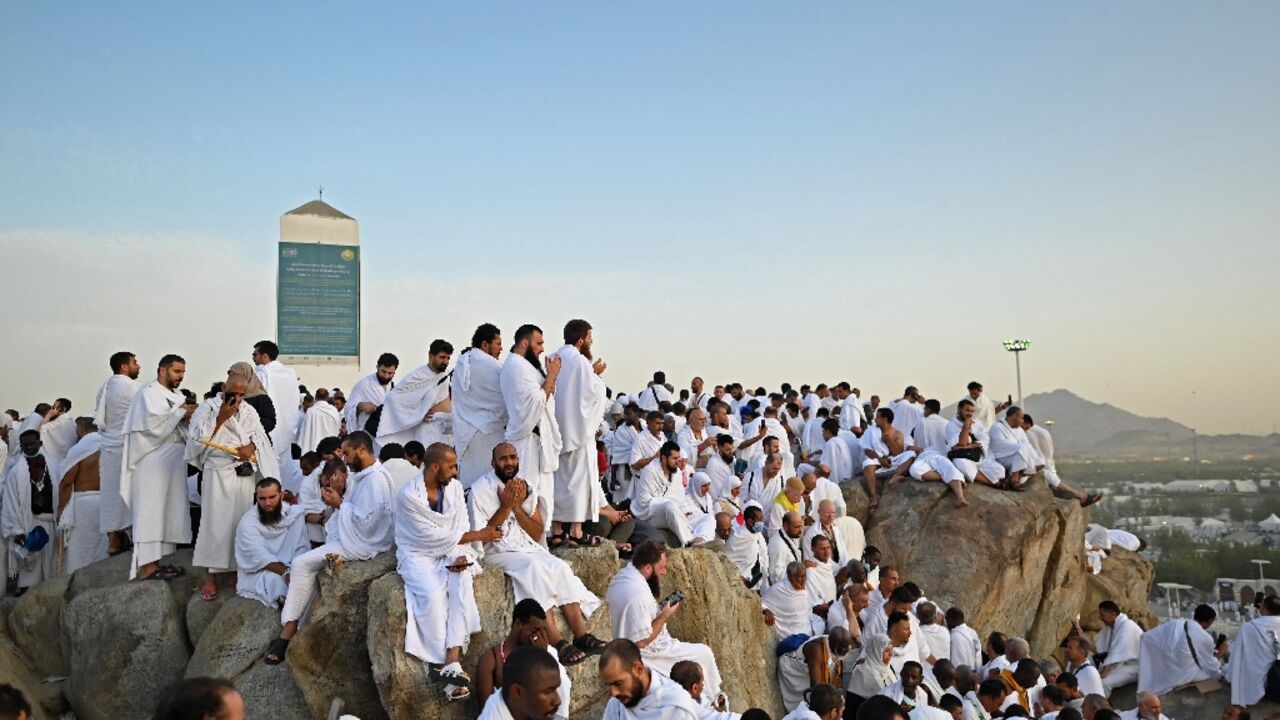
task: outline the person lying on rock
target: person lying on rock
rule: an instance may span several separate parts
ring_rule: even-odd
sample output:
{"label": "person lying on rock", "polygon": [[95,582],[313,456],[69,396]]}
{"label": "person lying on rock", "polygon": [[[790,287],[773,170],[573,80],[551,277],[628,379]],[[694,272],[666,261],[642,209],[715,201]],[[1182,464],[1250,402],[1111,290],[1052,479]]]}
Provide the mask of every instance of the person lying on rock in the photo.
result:
{"label": "person lying on rock", "polygon": [[[507,637],[481,656],[477,662],[474,688],[478,706],[486,709],[491,696],[504,687],[504,670],[519,649],[532,646],[549,653],[554,657],[556,652],[548,650],[548,631],[549,619],[546,612],[536,600],[527,598],[516,603],[513,614],[511,627]],[[557,661],[560,679],[557,691],[559,698],[558,709],[553,712],[556,717],[567,719],[570,708],[571,682],[563,666]]]}

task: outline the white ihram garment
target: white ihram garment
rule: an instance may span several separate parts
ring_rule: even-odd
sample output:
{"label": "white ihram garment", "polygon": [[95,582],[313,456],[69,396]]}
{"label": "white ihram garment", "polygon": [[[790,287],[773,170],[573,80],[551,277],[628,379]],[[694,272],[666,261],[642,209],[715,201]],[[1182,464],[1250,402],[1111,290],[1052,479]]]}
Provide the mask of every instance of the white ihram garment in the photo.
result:
{"label": "white ihram garment", "polygon": [[[101,490],[73,491],[57,522],[58,530],[63,540],[64,554],[64,574],[70,575],[80,568],[107,557],[107,545],[106,536],[99,528]],[[67,454],[57,479],[59,485],[70,469],[95,454],[99,454],[99,480],[101,476],[100,432],[86,434]]]}
{"label": "white ihram garment", "polygon": [[157,381],[151,381],[134,395],[124,424],[125,438],[122,457],[121,492],[128,501],[132,516],[134,549],[129,578],[135,578],[139,568],[175,551],[178,545],[190,542],[191,531],[187,487],[187,465],[185,457],[185,398],[179,391],[167,389]]}
{"label": "white ihram garment", "polygon": [[[339,437],[341,430],[342,417],[334,406],[325,400],[316,400],[306,412],[303,418],[298,443],[303,453],[315,451],[320,441],[328,437]],[[356,429],[348,429],[352,432]]]}
{"label": "white ihram garment", "polygon": [[453,439],[459,462],[459,479],[467,489],[491,468],[493,449],[502,442],[508,419],[501,389],[501,364],[492,356],[477,348],[463,351],[456,364],[451,382],[452,391]]}
{"label": "white ihram garment", "polygon": [[504,439],[513,445],[517,452],[522,478],[538,489],[539,495],[549,503],[548,514],[544,519],[544,527],[550,529],[551,515],[554,510],[554,474],[558,467],[563,444],[555,414],[556,408],[554,395],[548,396],[543,389],[545,374],[524,357],[510,352],[503,365],[500,376],[500,383],[508,418]]}
{"label": "white ihram garment", "polygon": [[103,533],[124,530],[131,524],[132,520],[127,501],[120,491],[125,419],[132,399],[142,385],[125,375],[112,375],[98,392],[94,419],[101,436],[99,527]]}
{"label": "white ihram garment", "polygon": [[428,365],[423,365],[408,374],[387,393],[383,400],[382,413],[379,420],[377,441],[381,445],[396,443],[403,445],[416,439],[426,447],[435,442],[449,442],[452,420],[451,414],[437,412],[430,421],[423,420],[432,407],[449,397],[449,381],[446,373],[436,372]]}
{"label": "white ihram garment", "polygon": [[1270,668],[1280,654],[1280,616],[1260,616],[1242,625],[1230,648],[1230,660],[1225,674],[1231,686],[1231,703],[1249,707],[1261,701],[1265,692],[1266,678]]}
{"label": "white ihram garment", "polygon": [[686,516],[684,507],[674,495],[684,493],[677,476],[668,474],[663,468],[661,459],[651,462],[643,468],[638,479],[634,481],[631,510],[635,517],[657,528],[671,531],[682,545],[687,545],[693,538],[692,529]]}
{"label": "white ihram garment", "polygon": [[1138,663],[1143,632],[1140,626],[1125,614],[1120,613],[1112,626],[1104,626],[1099,632],[1096,639],[1097,653],[1107,653],[1102,665],[1103,669],[1110,668],[1103,681],[1109,692],[1119,687],[1135,682],[1138,677]]}
{"label": "white ihram garment", "polygon": [[386,394],[394,385],[393,381],[384,386],[380,383],[376,372],[368,375],[356,382],[347,395],[347,401],[343,411],[344,418],[347,423],[347,432],[363,431],[371,414],[358,411],[357,407],[360,403],[367,402],[377,406],[383,403]]}
{"label": "white ihram garment", "polygon": [[[988,480],[994,483],[1004,478],[1006,469],[991,455],[989,434],[986,427],[976,421],[970,427],[970,441],[980,445],[985,450],[979,462],[965,459],[952,459],[953,464],[963,475],[967,481],[974,482],[979,472]],[[946,430],[946,447],[951,451],[958,443],[964,425],[957,417],[948,422]]]}
{"label": "white ihram garment", "polygon": [[1151,692],[1157,695],[1163,695],[1180,686],[1222,677],[1222,669],[1215,656],[1214,638],[1197,623],[1188,619],[1179,619],[1166,622],[1144,633],[1140,642],[1139,675],[1137,685],[1137,692]]}
{"label": "white ihram garment", "polygon": [[263,365],[255,365],[254,369],[272,402],[276,415],[276,425],[269,435],[278,458],[286,459],[291,457],[291,447],[302,419],[300,408],[300,383],[296,373],[277,359]]}
{"label": "white ihram garment", "polygon": [[599,509],[604,503],[604,492],[600,480],[595,440],[609,402],[604,381],[595,372],[591,361],[572,345],[564,345],[554,354],[563,362],[557,380],[554,412],[562,440],[561,456],[554,477],[554,497],[550,510],[552,520],[559,522],[599,521]]}
{"label": "white ihram garment", "polygon": [[[29,466],[25,456],[20,456],[7,473],[0,497],[0,542],[4,542],[8,559],[8,577],[18,578],[18,588],[27,588],[56,576],[56,530],[53,512],[33,515],[31,502],[32,488]],[[26,549],[14,544],[15,537],[29,535],[37,526],[42,527],[48,534],[49,542],[40,550],[28,556]],[[46,457],[46,473],[52,504],[56,507],[58,492],[54,477],[59,477],[59,469],[53,460]]]}
{"label": "white ihram garment", "polygon": [[305,511],[299,506],[281,503],[282,517],[275,525],[265,525],[261,520],[256,504],[243,514],[237,526],[235,540],[235,560],[238,574],[236,590],[238,596],[256,600],[272,608],[278,607],[288,595],[288,584],[281,575],[266,569],[267,565],[278,562],[289,567],[295,558],[310,550],[304,519]]}

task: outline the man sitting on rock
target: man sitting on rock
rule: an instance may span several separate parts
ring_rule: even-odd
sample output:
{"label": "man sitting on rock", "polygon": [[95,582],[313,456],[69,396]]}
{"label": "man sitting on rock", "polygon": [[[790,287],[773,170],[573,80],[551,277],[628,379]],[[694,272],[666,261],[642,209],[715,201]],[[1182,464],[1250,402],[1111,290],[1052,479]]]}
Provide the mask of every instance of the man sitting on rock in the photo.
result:
{"label": "man sitting on rock", "polygon": [[834,628],[827,634],[810,638],[797,648],[780,656],[777,662],[777,672],[784,708],[790,711],[802,704],[806,692],[822,684],[827,684],[843,687],[843,658],[852,650],[852,638],[845,628]]}
{"label": "man sitting on rock", "polygon": [[557,717],[567,717],[568,709],[561,696],[562,670],[554,658],[535,644],[518,647],[506,658],[502,666],[503,683],[499,692],[493,692],[484,704],[478,720],[551,720]]}
{"label": "man sitting on rock", "polygon": [[[667,622],[681,606],[681,602],[658,604],[659,580],[666,575],[668,560],[667,549],[657,542],[647,541],[636,547],[631,563],[618,572],[610,584],[606,596],[611,616],[613,636],[631,641],[647,664],[662,673],[669,673],[672,666],[680,660],[691,660],[699,663],[706,674],[705,689],[713,696],[721,691],[721,676],[713,653],[707,645],[680,641],[672,637],[665,626]],[[607,648],[600,668],[605,668],[609,656]],[[632,666],[628,660],[622,668]],[[635,664],[643,666],[637,657]]]}
{"label": "man sitting on rock", "polygon": [[519,477],[519,459],[514,445],[502,442],[492,450],[492,470],[473,481],[470,493],[470,526],[475,531],[493,527],[501,531],[501,537],[484,545],[484,564],[497,567],[512,579],[516,602],[531,597],[550,612],[559,607],[575,639],[572,643],[562,638],[554,622],[546,624],[547,639],[559,654],[561,664],[572,665],[584,661],[588,654],[602,653],[605,643],[588,632],[586,620],[599,605],[599,598],[588,590],[567,562],[552,555],[536,538],[542,537],[547,504],[535,488]]}
{"label": "man sitting on rock", "polygon": [[341,453],[351,472],[344,497],[331,488],[322,489],[322,499],[325,504],[336,509],[326,524],[328,541],[319,547],[297,556],[291,565],[289,586],[281,616],[283,625],[280,636],[270,644],[264,662],[271,665],[283,662],[288,643],[296,633],[300,619],[314,593],[317,573],[328,563],[349,560],[366,560],[390,549],[394,540],[393,480],[381,467],[373,452],[373,441],[367,433],[359,431],[349,434],[341,446]]}
{"label": "man sitting on rock", "polygon": [[1203,604],[1196,607],[1192,619],[1178,619],[1165,622],[1143,634],[1140,645],[1138,692],[1148,691],[1160,695],[1184,685],[1221,678],[1222,672],[1214,645],[1214,638],[1208,631],[1217,617],[1213,607]]}
{"label": "man sitting on rock", "polygon": [[1140,626],[1125,614],[1120,609],[1113,601],[1107,600],[1099,604],[1098,614],[1104,625],[1097,635],[1096,644],[1098,654],[1103,656],[1099,673],[1106,688],[1108,695],[1117,688],[1136,682],[1138,678],[1138,663],[1143,632]]}
{"label": "man sitting on rock", "polygon": [[460,666],[461,654],[471,635],[482,629],[473,591],[473,577],[480,572],[478,543],[489,543],[503,539],[502,529],[486,525],[472,532],[461,482],[456,482],[459,461],[453,448],[443,443],[432,443],[426,450],[422,479],[406,485],[399,495],[394,524],[399,573],[404,581],[407,612],[404,652],[426,662],[429,677],[445,683],[444,694],[450,702],[470,697],[470,678]]}
{"label": "man sitting on rock", "polygon": [[704,692],[704,674],[700,665],[691,661],[679,661],[672,667],[670,679],[685,689],[698,707],[700,720],[738,720],[742,715],[727,711],[727,699],[724,695],[712,696]]}
{"label": "man sitting on rock", "polygon": [[1006,487],[1013,490],[1021,490],[1034,474],[1044,469],[1045,461],[1030,443],[1022,426],[1022,410],[1014,405],[1007,410],[1005,419],[994,424],[990,429],[990,449],[993,456],[1007,470]]}
{"label": "man sitting on rock", "polygon": [[[490,697],[504,686],[504,666],[517,650],[524,647],[532,646],[555,655],[554,650],[549,650],[547,629],[549,624],[547,614],[535,599],[525,599],[516,603],[513,611],[511,628],[506,638],[481,656],[477,662],[475,688],[478,706],[485,708]],[[570,708],[571,682],[562,665],[557,662],[560,674],[559,697],[559,708],[554,716],[567,719]]]}
{"label": "man sitting on rock", "polygon": [[[1064,655],[1067,661],[1064,673],[1075,677],[1079,694],[1083,696],[1096,694],[1105,697],[1107,692],[1099,672],[1090,657],[1091,645],[1087,638],[1078,635],[1067,638],[1064,649]],[[1063,677],[1059,675],[1059,685]]]}
{"label": "man sitting on rock", "polygon": [[[609,642],[599,662],[600,681],[610,695],[602,720],[699,720],[699,709],[687,691],[664,675],[648,667],[642,659],[642,649],[629,639],[619,638]],[[653,544],[646,541],[635,551],[638,558],[644,548]],[[660,551],[659,546],[653,545],[653,551]],[[614,602],[610,596],[610,606]]]}
{"label": "man sitting on rock", "polygon": [[287,596],[290,565],[296,557],[310,550],[303,508],[283,502],[283,493],[279,481],[273,478],[265,478],[257,483],[255,493],[255,505],[243,514],[237,526],[234,549],[237,566],[237,595],[256,600],[272,608],[280,608]]}
{"label": "man sitting on rock", "polygon": [[[765,535],[762,509],[754,503],[745,508],[743,512],[744,523],[738,526],[728,514],[722,514],[717,520],[717,536],[723,538],[725,555],[737,569],[748,589],[758,590],[767,585],[769,565],[769,552],[764,536]],[[729,529],[728,536],[722,536],[722,530],[727,525]]]}
{"label": "man sitting on rock", "polygon": [[815,617],[806,585],[807,577],[805,564],[799,562],[792,562],[787,566],[786,576],[763,592],[761,598],[765,623],[773,627],[779,642],[794,642],[797,636],[809,636],[813,634]]}
{"label": "man sitting on rock", "polygon": [[879,502],[879,497],[877,485],[877,473],[891,470],[890,484],[896,483],[904,478],[916,456],[915,452],[908,449],[908,443],[902,432],[892,425],[894,414],[892,410],[886,407],[877,409],[875,416],[875,425],[867,430],[861,439],[861,445],[864,455],[861,463],[868,490],[871,509],[877,509]]}

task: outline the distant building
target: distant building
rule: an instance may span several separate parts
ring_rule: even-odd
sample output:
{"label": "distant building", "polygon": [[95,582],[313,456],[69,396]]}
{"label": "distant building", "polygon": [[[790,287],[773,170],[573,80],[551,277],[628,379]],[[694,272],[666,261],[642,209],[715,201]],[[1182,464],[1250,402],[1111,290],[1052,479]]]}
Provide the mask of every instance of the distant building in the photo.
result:
{"label": "distant building", "polygon": [[1267,579],[1261,583],[1256,579],[1240,579],[1218,578],[1216,582],[1220,600],[1235,600],[1242,606],[1251,606],[1254,601],[1255,596],[1260,590],[1265,595],[1276,594],[1276,587],[1280,585],[1280,581],[1273,579]]}

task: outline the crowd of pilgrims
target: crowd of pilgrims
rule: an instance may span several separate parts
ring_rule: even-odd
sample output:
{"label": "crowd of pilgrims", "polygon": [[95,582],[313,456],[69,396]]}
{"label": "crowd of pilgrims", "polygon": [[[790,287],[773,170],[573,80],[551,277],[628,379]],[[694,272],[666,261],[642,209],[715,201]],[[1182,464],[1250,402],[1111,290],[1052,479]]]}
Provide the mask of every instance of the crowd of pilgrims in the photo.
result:
{"label": "crowd of pilgrims", "polygon": [[[548,353],[539,327],[522,325],[506,349],[499,328],[484,323],[461,354],[443,339],[430,343],[427,363],[398,379],[399,359],[384,353],[373,372],[348,389],[306,389],[271,341],[262,341],[201,399],[182,387],[187,363],[178,355],[160,357],[154,381],[142,383],[135,354],[115,353],[91,415],[76,417],[67,398],[3,417],[4,480],[0,523],[10,586],[17,591],[114,554],[131,553],[130,579],[174,580],[186,570],[161,560],[194,541],[192,566],[206,570],[198,592],[209,602],[228,590],[281,610],[281,634],[264,649],[265,663],[282,663],[326,565],[366,560],[394,548],[406,589],[406,653],[421,660],[449,702],[474,702],[482,718],[567,718],[571,688],[565,669],[595,656],[609,696],[605,718],[734,718],[712,649],[673,637],[666,624],[682,605],[682,594],[658,597],[670,549],[704,545],[727,556],[776,637],[777,679],[788,718],[1160,719],[1161,694],[1199,680],[1230,679],[1236,719],[1261,698],[1280,621],[1280,598],[1265,598],[1254,636],[1243,633],[1230,650],[1209,635],[1213,609],[1145,631],[1109,600],[1096,611],[1105,626],[1092,643],[1076,624],[1057,659],[1033,659],[1027,640],[994,632],[983,638],[966,623],[965,608],[939,606],[927,598],[928,578],[908,578],[865,542],[862,525],[847,513],[842,485],[863,482],[873,506],[900,481],[945,482],[960,513],[972,482],[1016,492],[1042,476],[1057,494],[1090,506],[1102,496],[1077,490],[1057,476],[1049,433],[1010,402],[994,403],[974,381],[950,418],[913,386],[889,403],[844,383],[748,392],[737,382],[707,388],[699,377],[677,393],[660,372],[638,393],[616,394],[604,384],[605,362],[593,356],[591,324],[573,319],[563,329],[564,345]],[[471,636],[481,629],[472,579],[485,569],[511,576],[516,602],[509,633],[470,669],[460,663]],[[586,622],[601,604],[558,550],[604,545],[628,561],[607,587],[612,642],[589,633]],[[1095,567],[1124,536],[1094,527],[1086,543]],[[1112,691],[1136,682],[1139,707],[1122,714],[1108,708]],[[553,613],[558,609],[569,632],[563,637]],[[768,717],[756,708],[740,717]]]}

